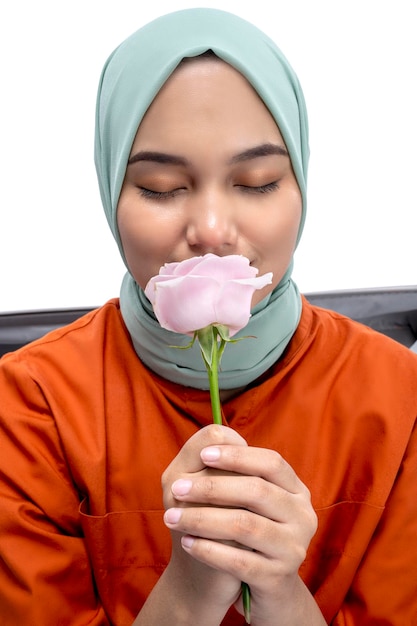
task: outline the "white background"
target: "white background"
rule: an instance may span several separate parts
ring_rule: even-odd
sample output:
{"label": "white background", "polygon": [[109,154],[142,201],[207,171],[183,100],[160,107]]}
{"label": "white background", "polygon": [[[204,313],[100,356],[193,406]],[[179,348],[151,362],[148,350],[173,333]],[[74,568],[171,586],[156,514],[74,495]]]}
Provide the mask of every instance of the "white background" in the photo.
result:
{"label": "white background", "polygon": [[[255,0],[203,1],[202,5],[230,10],[257,24],[278,43],[296,70],[303,86],[309,111],[311,138],[308,221],[296,256],[294,276],[303,291],[416,284],[417,80],[417,46],[415,0]],[[172,10],[196,6],[196,1],[76,0],[67,3],[51,0],[3,2],[0,11],[1,106],[0,124],[1,194],[0,217],[0,311],[77,306],[94,306],[117,294],[124,268],[102,212],[93,163],[94,102],[100,71],[108,55],[125,37],[151,19]]]}

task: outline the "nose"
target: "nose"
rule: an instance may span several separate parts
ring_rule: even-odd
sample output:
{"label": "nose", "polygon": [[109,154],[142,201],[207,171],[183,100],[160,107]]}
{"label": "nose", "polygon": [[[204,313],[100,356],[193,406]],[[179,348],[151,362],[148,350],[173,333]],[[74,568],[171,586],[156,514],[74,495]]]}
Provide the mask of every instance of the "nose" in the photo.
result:
{"label": "nose", "polygon": [[194,200],[189,212],[187,222],[186,236],[188,245],[195,250],[202,253],[227,251],[228,253],[232,253],[237,241],[238,235],[238,229],[232,204],[226,197],[219,194],[200,194]]}

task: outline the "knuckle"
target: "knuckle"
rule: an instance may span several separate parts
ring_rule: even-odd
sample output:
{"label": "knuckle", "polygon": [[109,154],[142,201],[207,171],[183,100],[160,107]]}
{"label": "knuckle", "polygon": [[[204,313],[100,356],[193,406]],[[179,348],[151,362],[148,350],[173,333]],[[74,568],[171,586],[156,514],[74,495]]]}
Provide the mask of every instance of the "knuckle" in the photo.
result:
{"label": "knuckle", "polygon": [[227,455],[229,463],[230,463],[231,467],[240,467],[241,462],[246,450],[243,446],[231,446],[227,451]]}
{"label": "knuckle", "polygon": [[308,488],[304,485],[303,492],[301,495],[301,505],[303,513],[304,525],[310,540],[314,535],[318,528],[318,517],[316,512],[313,507],[311,499],[311,494]]}
{"label": "knuckle", "polygon": [[299,520],[297,525],[298,529],[298,533],[299,537],[304,539],[307,544],[308,545],[315,534],[318,528],[318,519],[316,514],[313,508],[309,506],[309,508],[301,510],[298,517]]}
{"label": "knuckle", "polygon": [[197,531],[202,527],[204,519],[202,507],[195,507],[197,508],[193,509],[192,520],[191,520],[193,528]]}
{"label": "knuckle", "polygon": [[210,502],[214,499],[215,495],[215,483],[214,479],[209,476],[204,479],[200,484],[201,495],[206,501]]}
{"label": "knuckle", "polygon": [[161,483],[162,487],[165,487],[168,483],[169,470],[168,468],[162,472],[161,477]]}
{"label": "knuckle", "polygon": [[275,474],[279,474],[287,467],[287,463],[283,457],[276,451],[271,451],[270,468]]}
{"label": "knuckle", "polygon": [[303,513],[304,513],[305,526],[310,532],[311,536],[313,536],[317,530],[318,526],[318,518],[317,514],[312,505],[310,494],[306,503],[304,499]]}
{"label": "knuckle", "polygon": [[202,429],[203,436],[208,440],[210,444],[220,444],[224,443],[225,439],[225,434],[224,426],[217,424],[210,424]]}
{"label": "knuckle", "polygon": [[165,490],[170,484],[170,475],[169,468],[166,468],[168,469],[164,470],[161,476],[161,485],[163,490]]}
{"label": "knuckle", "polygon": [[202,509],[200,507],[192,508],[187,507],[183,507],[183,511],[181,519],[181,532],[199,536],[204,528],[204,517]]}
{"label": "knuckle", "polygon": [[233,521],[233,535],[243,543],[244,543],[246,538],[253,536],[258,533],[258,521],[256,515],[244,509],[239,509],[241,510],[236,511]]}
{"label": "knuckle", "polygon": [[243,549],[238,549],[233,553],[232,560],[232,566],[233,570],[237,573],[243,578],[247,578],[249,573],[252,568],[248,556],[250,553]]}
{"label": "knuckle", "polygon": [[247,448],[247,444],[243,438],[234,430],[232,428],[217,424],[211,424],[202,428],[203,445],[226,445],[230,446],[230,450],[227,452],[232,463],[235,457],[238,462],[242,457],[242,449]]}
{"label": "knuckle", "polygon": [[205,558],[209,560],[214,552],[214,548],[215,548],[213,541],[209,540],[208,540],[201,542],[200,540],[199,544],[199,548],[202,554],[204,554]]}
{"label": "knuckle", "polygon": [[270,483],[259,477],[253,476],[248,480],[247,489],[247,493],[251,500],[251,501],[256,502],[261,504],[270,500],[272,491],[272,488]]}
{"label": "knuckle", "polygon": [[307,554],[307,549],[302,545],[298,545],[296,550],[295,551],[296,564],[298,566],[305,561]]}
{"label": "knuckle", "polygon": [[311,493],[308,487],[304,484],[302,484],[302,493],[305,499],[310,503],[311,503]]}
{"label": "knuckle", "polygon": [[247,455],[247,445],[236,445],[236,442],[229,442],[230,445],[227,446],[224,452],[224,456],[227,461],[228,469],[235,472],[240,473],[245,463]]}
{"label": "knuckle", "polygon": [[314,536],[317,531],[318,527],[318,517],[314,509],[310,510],[309,520],[310,534],[310,539]]}

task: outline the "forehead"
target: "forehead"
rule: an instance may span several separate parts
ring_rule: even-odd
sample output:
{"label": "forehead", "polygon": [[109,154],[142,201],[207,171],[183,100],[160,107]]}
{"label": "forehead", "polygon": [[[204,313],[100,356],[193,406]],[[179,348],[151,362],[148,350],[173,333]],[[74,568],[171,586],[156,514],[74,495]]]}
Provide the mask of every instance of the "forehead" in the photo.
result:
{"label": "forehead", "polygon": [[[208,100],[212,97],[219,96],[219,93],[215,90],[216,84],[212,81],[215,77],[222,82],[222,90],[229,92],[232,90],[239,90],[241,94],[245,93],[251,96],[252,100],[262,102],[263,106],[267,109],[262,97],[244,74],[226,61],[216,55],[209,49],[206,53],[196,56],[183,58],[159,90],[154,99],[158,98],[159,94],[169,89],[174,82],[179,83],[181,80],[182,86],[177,88],[180,90],[186,88],[185,95],[189,97],[195,95],[202,90],[204,97]],[[178,91],[176,95],[178,97]]]}
{"label": "forehead", "polygon": [[168,143],[172,137],[185,138],[190,133],[198,140],[199,135],[203,141],[207,130],[214,134],[213,139],[220,143],[224,143],[226,139],[225,134],[229,135],[234,132],[241,135],[242,142],[253,141],[260,143],[271,141],[278,141],[284,143],[275,120],[255,90],[241,73],[225,62],[215,57],[196,58],[184,60],[171,75],[155,97],[141,121],[133,144],[133,148],[140,141]]}

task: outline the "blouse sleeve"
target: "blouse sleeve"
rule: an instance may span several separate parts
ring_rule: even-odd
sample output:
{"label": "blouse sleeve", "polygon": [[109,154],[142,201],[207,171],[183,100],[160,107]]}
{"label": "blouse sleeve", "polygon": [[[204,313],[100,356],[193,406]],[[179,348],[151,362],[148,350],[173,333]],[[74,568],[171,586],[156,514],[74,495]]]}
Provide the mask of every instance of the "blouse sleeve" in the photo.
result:
{"label": "blouse sleeve", "polygon": [[2,626],[24,626],[60,624],[103,626],[110,624],[95,592],[93,578],[79,520],[80,495],[73,482],[52,415],[41,389],[28,373],[27,367],[14,354],[0,360],[0,617]]}
{"label": "blouse sleeve", "polygon": [[370,626],[376,624],[385,624],[393,626],[417,625],[417,430],[415,426],[396,481],[379,524],[355,577],[342,608],[331,623],[334,626]]}

